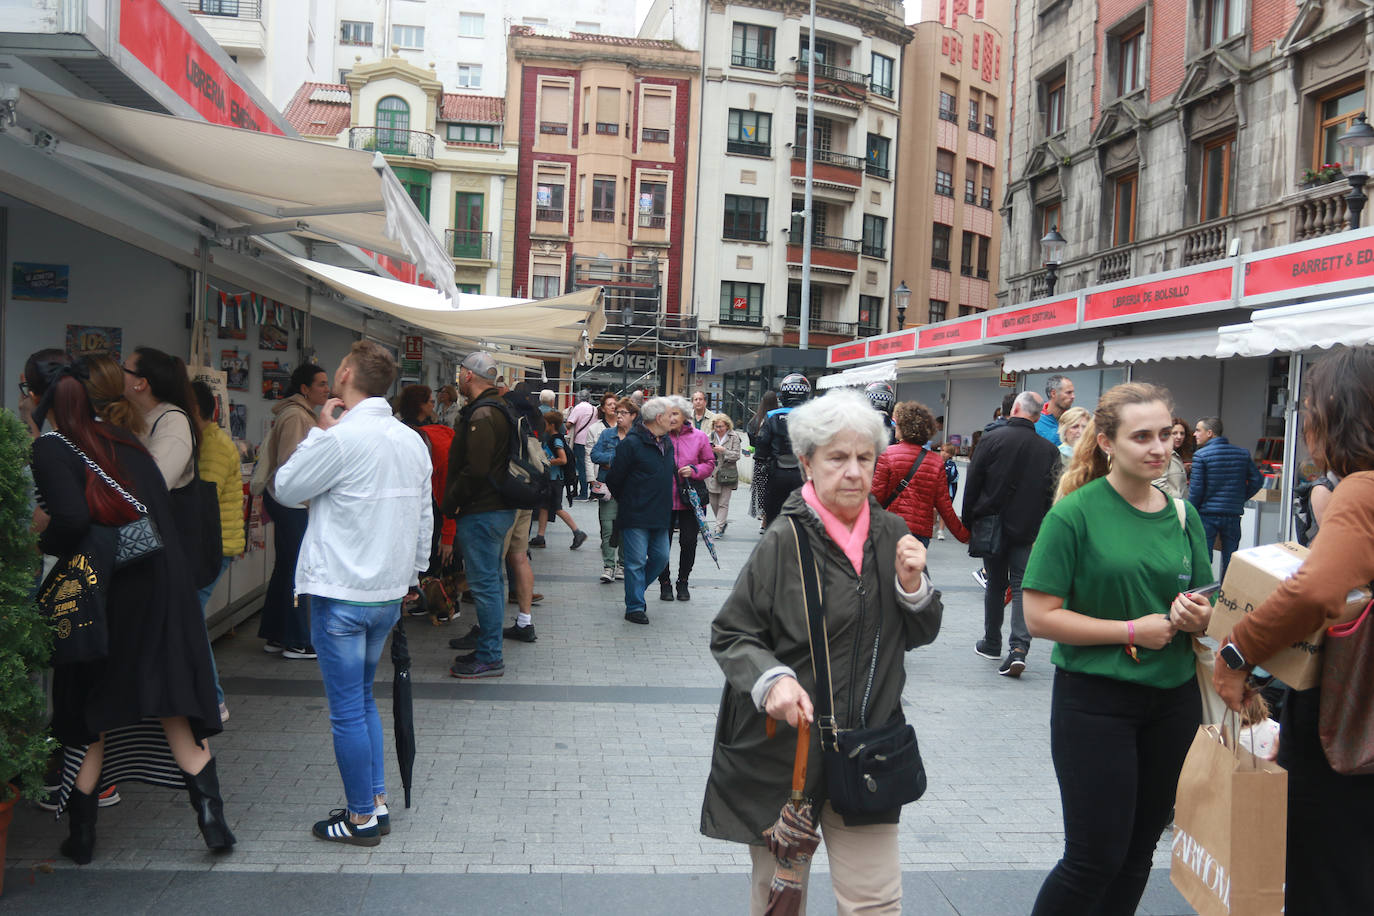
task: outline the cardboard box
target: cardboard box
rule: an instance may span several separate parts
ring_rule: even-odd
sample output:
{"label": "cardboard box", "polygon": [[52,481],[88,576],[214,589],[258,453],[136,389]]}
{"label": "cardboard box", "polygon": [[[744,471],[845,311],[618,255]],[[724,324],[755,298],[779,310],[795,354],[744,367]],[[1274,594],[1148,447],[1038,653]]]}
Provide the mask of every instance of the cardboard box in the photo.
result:
{"label": "cardboard box", "polygon": [[[1308,549],[1293,542],[1282,542],[1233,552],[1206,634],[1224,645],[1235,623],[1255,609],[1276,590],[1281,583],[1295,574],[1308,554]],[[1318,685],[1321,677],[1322,651],[1326,627],[1357,618],[1371,599],[1368,589],[1357,589],[1348,594],[1343,612],[1338,620],[1329,620],[1314,633],[1262,663],[1262,667],[1296,689],[1307,689]]]}

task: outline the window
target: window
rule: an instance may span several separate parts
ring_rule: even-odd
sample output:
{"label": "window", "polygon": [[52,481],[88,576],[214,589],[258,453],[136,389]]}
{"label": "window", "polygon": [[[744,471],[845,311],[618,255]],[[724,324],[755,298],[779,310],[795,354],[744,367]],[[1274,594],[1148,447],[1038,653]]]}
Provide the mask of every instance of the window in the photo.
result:
{"label": "window", "polygon": [[481,284],[457,283],[456,287],[461,294],[481,295]]}
{"label": "window", "polygon": [[1050,136],[1056,135],[1064,131],[1065,121],[1066,80],[1062,75],[1047,82],[1044,87],[1045,95],[1045,118],[1044,125],[1046,134]]}
{"label": "window", "polygon": [[[1035,238],[1035,243],[1039,252],[1040,240],[1053,229],[1058,230],[1062,224],[1062,201],[1058,200],[1042,204],[1038,207],[1039,217],[1039,233]],[[1041,257],[1044,252],[1040,252]]]}
{"label": "window", "polygon": [[720,323],[731,324],[761,325],[764,284],[730,281],[726,281],[721,283]]}
{"label": "window", "polygon": [[378,102],[376,118],[376,151],[392,155],[407,155],[409,151],[409,106],[403,99],[389,95]]}
{"label": "window", "polygon": [[423,217],[428,221],[430,202],[430,173],[424,170],[396,166],[392,170]]}
{"label": "window", "polygon": [[561,289],[560,277],[554,275],[536,274],[531,277],[531,292],[532,298],[537,299],[551,298],[560,295]]}
{"label": "window", "polygon": [[771,154],[771,113],[730,109],[728,116],[727,152],[737,154],[767,156]]}
{"label": "window", "polygon": [[867,136],[867,154],[866,173],[881,178],[890,178],[891,173],[889,157],[890,153],[890,139],[870,132]]}
{"label": "window", "polygon": [[996,99],[988,93],[984,93],[982,100],[982,108],[984,121],[983,130],[984,134],[991,138],[995,138],[996,132]]}
{"label": "window", "polygon": [[934,323],[942,321],[946,319],[948,308],[948,301],[931,299],[929,302],[929,322]]}
{"label": "window", "polygon": [[976,234],[964,230],[961,234],[961,276],[972,277],[974,274],[974,264],[977,249]]}
{"label": "window", "polygon": [[481,88],[482,80],[482,66],[478,64],[461,64],[457,64],[457,83],[459,87],[475,89]]}
{"label": "window", "polygon": [[773,71],[775,63],[775,29],[768,27],[738,23],[733,25],[731,65]]}
{"label": "window", "polygon": [[424,27],[420,26],[400,25],[393,25],[391,43],[402,48],[411,49],[424,49]]}
{"label": "window", "polygon": [[[827,118],[817,116],[814,120],[814,141],[813,148],[817,151],[831,151],[833,141],[833,123]],[[807,143],[807,118],[805,108],[797,112],[795,128],[794,158],[803,158]]]}
{"label": "window", "polygon": [[936,160],[935,194],[947,197],[953,197],[953,181],[954,153],[938,148]]}
{"label": "window", "polygon": [[645,92],[642,98],[641,122],[642,126],[641,140],[645,143],[669,143],[671,138],[672,114],[672,97],[669,93],[655,92]]}
{"label": "window", "polygon": [[1135,240],[1136,201],[1138,180],[1138,172],[1117,177],[1114,182],[1113,246],[1129,244]]}
{"label": "window", "polygon": [[942,90],[939,95],[939,117],[943,120],[953,122],[957,122],[956,109],[956,96]]}
{"label": "window", "polygon": [[959,316],[961,317],[970,316],[976,314],[978,311],[977,307],[972,305],[961,305],[959,307]]}
{"label": "window", "polygon": [[1338,137],[1351,127],[1356,116],[1365,113],[1365,92],[1362,80],[1355,84],[1348,84],[1318,100],[1318,121],[1312,169],[1316,170],[1326,163],[1341,161],[1341,152],[1337,142]]}
{"label": "window", "polygon": [[886,237],[887,219],[880,216],[865,214],[863,218],[863,234],[861,251],[863,255],[878,258],[886,258]]}
{"label": "window", "polygon": [[1124,33],[1118,40],[1118,53],[1117,86],[1119,95],[1126,95],[1140,88],[1141,84],[1141,56],[1144,43],[1144,26],[1139,25]]}
{"label": "window", "polygon": [[1232,35],[1234,27],[1238,25],[1235,7],[1236,0],[1201,0],[1205,5],[1205,47],[1210,48],[1221,43]]}
{"label": "window", "polygon": [[758,241],[765,241],[767,236],[766,226],[768,205],[768,199],[726,194],[725,199],[723,237],[727,239]]}
{"label": "window", "polygon": [[570,115],[570,87],[566,84],[546,84],[541,84],[540,107],[539,113],[540,123],[539,132],[542,134],[567,135]]}
{"label": "window", "polygon": [[975,178],[965,178],[965,185],[964,202],[967,204],[975,204],[977,200],[976,183]]}
{"label": "window", "polygon": [[565,209],[565,175],[561,172],[543,172],[538,175],[536,190],[536,221],[563,222]]}
{"label": "window", "polygon": [[[801,313],[801,292],[800,281],[789,281],[786,311],[786,317],[793,319],[800,319]],[[813,283],[810,289],[809,319],[812,323],[821,320],[824,298],[823,288],[818,284]]]}
{"label": "window", "polygon": [[982,182],[980,192],[979,206],[988,209],[992,209],[992,187],[994,180],[994,173],[991,168],[984,166],[981,171],[981,178]]}
{"label": "window", "polygon": [[1231,177],[1234,158],[1235,134],[1230,134],[1225,137],[1203,144],[1201,195],[1199,219],[1203,221],[1229,216],[1230,211],[1230,190],[1232,183]]}
{"label": "window", "polygon": [[950,249],[951,227],[939,223],[933,224],[931,264],[933,268],[948,271],[950,267]]}
{"label": "window", "polygon": [[984,236],[979,236],[979,248],[977,264],[977,278],[983,280],[989,279],[989,263],[991,243],[991,238]]}
{"label": "window", "polygon": [[617,178],[609,176],[594,176],[592,184],[592,205],[591,220],[598,222],[614,222],[616,217],[615,204]]}
{"label": "window", "polygon": [[489,251],[484,251],[486,236],[483,230],[484,208],[484,197],[482,193],[456,192],[455,197],[453,243],[451,247],[451,256],[455,258],[481,258],[489,256]]}
{"label": "window", "polygon": [[373,38],[373,22],[351,21],[343,20],[340,25],[340,43],[346,45],[371,45]]}
{"label": "window", "polygon": [[[818,37],[814,43],[818,76],[825,71],[826,66],[834,67],[837,57],[837,45],[834,41]],[[811,42],[809,36],[804,35],[800,37],[799,45],[798,67],[803,70],[808,66],[810,58]]]}
{"label": "window", "polygon": [[641,228],[662,229],[666,227],[667,183],[661,181],[641,180],[638,207],[639,211],[638,224]]}
{"label": "window", "polygon": [[484,13],[460,12],[459,31],[459,37],[478,38],[484,37]]}
{"label": "window", "polygon": [[465,143],[491,145],[497,145],[496,127],[492,125],[452,123],[447,126],[447,143]]}
{"label": "window", "polygon": [[870,88],[873,93],[890,99],[894,97],[894,69],[895,63],[893,59],[874,52],[871,56],[871,71]]}
{"label": "window", "polygon": [[613,87],[599,87],[596,91],[596,115],[595,132],[599,135],[615,136],[619,134],[620,104],[620,90]]}
{"label": "window", "polygon": [[870,336],[882,332],[883,300],[879,297],[860,294],[859,299],[859,315],[858,328],[859,336]]}
{"label": "window", "polygon": [[969,104],[968,129],[975,132],[979,131],[981,126],[980,111],[980,101],[976,94],[970,96]]}

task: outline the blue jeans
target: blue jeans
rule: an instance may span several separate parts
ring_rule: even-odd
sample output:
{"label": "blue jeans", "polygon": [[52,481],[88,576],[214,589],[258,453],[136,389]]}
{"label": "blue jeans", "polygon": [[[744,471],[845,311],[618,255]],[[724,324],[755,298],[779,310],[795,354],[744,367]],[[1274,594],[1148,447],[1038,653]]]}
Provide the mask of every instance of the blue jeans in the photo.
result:
{"label": "blue jeans", "polygon": [[349,813],[364,816],[374,813],[374,795],[386,795],[382,728],[373,692],[375,674],[388,634],[399,618],[400,601],[378,606],[361,605],[315,596],[312,602],[312,637],[328,702],[335,755],[343,783]]}
{"label": "blue jeans", "polygon": [[275,563],[269,582],[260,618],[258,637],[289,647],[303,647],[308,645],[312,630],[309,605],[303,598],[298,602],[294,600],[294,580],[300,549],[308,524],[308,510],[285,508],[268,494],[264,493],[264,507],[274,526]]}
{"label": "blue jeans", "polygon": [[504,565],[503,546],[506,533],[514,523],[517,511],[510,509],[460,515],[456,521],[456,542],[461,548],[469,588],[474,596],[478,624],[481,630],[476,650],[477,661],[483,663],[498,663],[502,661],[502,627],[504,620],[506,594],[503,578]]}
{"label": "blue jeans", "polygon": [[[219,581],[232,563],[232,557],[223,557],[219,573],[215,577],[208,585],[198,591],[199,602],[203,618],[206,605]],[[218,703],[222,705],[224,701],[224,695],[219,676],[212,643],[210,656]],[[208,627],[207,629],[207,641],[209,640]]]}
{"label": "blue jeans", "polygon": [[573,455],[575,463],[575,471],[578,482],[578,497],[585,500],[589,495],[589,482],[586,475],[586,458],[587,448],[585,444],[573,444]]}
{"label": "blue jeans", "polygon": [[648,582],[655,578],[668,565],[670,529],[621,528],[620,533],[620,545],[623,552],[625,570],[624,585],[626,613],[645,611],[645,590]]}
{"label": "blue jeans", "polygon": [[1221,542],[1221,564],[1220,575],[1224,578],[1232,553],[1238,548],[1241,532],[1240,517],[1200,514],[1210,558],[1213,552],[1213,545],[1219,535]]}

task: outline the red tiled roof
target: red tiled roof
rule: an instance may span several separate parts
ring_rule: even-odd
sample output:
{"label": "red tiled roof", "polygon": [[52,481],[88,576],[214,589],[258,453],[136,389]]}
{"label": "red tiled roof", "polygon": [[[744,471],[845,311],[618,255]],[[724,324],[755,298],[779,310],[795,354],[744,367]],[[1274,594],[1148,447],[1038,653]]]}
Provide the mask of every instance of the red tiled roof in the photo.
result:
{"label": "red tiled roof", "polygon": [[560,38],[566,40],[597,43],[626,47],[666,50],[685,50],[674,41],[667,40],[644,39],[635,37],[573,31],[563,34],[549,31],[543,28],[524,25],[511,25],[509,34],[518,37]]}
{"label": "red tiled roof", "polygon": [[445,93],[442,97],[438,120],[448,122],[501,124],[504,120],[504,111],[505,99],[498,97],[449,93]]}
{"label": "red tiled roof", "polygon": [[306,82],[298,90],[289,103],[284,113],[286,119],[301,135],[334,136],[349,126],[351,106],[349,91],[347,85]]}

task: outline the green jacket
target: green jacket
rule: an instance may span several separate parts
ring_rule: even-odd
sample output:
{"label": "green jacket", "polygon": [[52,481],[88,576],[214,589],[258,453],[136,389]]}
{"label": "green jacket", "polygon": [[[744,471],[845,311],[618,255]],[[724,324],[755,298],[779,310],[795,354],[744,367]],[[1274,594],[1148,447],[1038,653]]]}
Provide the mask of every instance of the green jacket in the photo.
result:
{"label": "green jacket", "polygon": [[445,515],[454,517],[490,511],[499,511],[507,508],[492,482],[496,474],[505,472],[509,458],[509,425],[504,414],[498,409],[478,401],[493,400],[505,405],[505,401],[494,387],[483,391],[463,409],[455,426],[455,434],[452,440],[442,510]]}
{"label": "green jacket", "polygon": [[[861,579],[797,490],[785,502],[779,520],[763,535],[712,625],[711,650],[726,676],[701,820],[704,835],[762,846],[762,830],[774,823],[789,795],[796,740],[795,731],[781,723],[773,740],[765,736],[766,713],[757,711],[750,692],[761,675],[780,664],[791,668],[814,702],[816,691],[793,529],[787,519],[795,519],[807,532],[821,572],[820,584],[828,629],[835,716],[841,729],[859,726],[859,712],[881,620],[877,663],[866,723],[876,727],[901,716],[905,652],[936,639],[943,610],[938,591],[920,611],[908,610],[896,595],[895,551],[898,540],[908,533],[906,523],[869,499],[871,519]],[[813,727],[806,790],[817,806],[827,797],[818,730]],[[898,810],[877,820],[896,822]]]}

